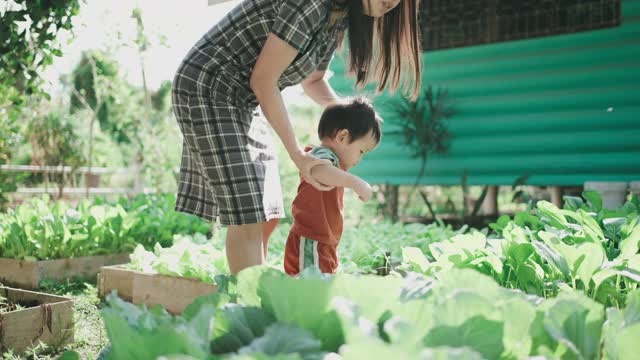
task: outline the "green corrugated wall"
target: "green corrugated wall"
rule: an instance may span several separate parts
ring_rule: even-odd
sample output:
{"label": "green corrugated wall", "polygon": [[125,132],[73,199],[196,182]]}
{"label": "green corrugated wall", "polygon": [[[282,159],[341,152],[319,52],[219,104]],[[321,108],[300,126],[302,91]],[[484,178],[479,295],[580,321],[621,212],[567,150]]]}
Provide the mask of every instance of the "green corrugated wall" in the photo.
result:
{"label": "green corrugated wall", "polygon": [[[511,185],[520,175],[529,174],[528,184],[537,185],[581,185],[586,181],[621,181],[640,180],[640,0],[622,0],[622,25],[609,29],[429,52],[424,53],[424,70],[423,83],[448,89],[459,113],[448,122],[452,138],[449,154],[429,157],[426,173],[422,180],[423,184],[458,185],[466,168],[470,184]],[[409,149],[395,136],[387,135],[380,146],[353,171],[373,183],[412,184],[419,172],[420,160],[411,158]],[[343,95],[353,94],[353,78],[344,76],[344,58],[336,56],[331,66],[334,76],[329,80],[333,87]],[[389,132],[397,121],[387,105],[396,98],[385,93],[374,98],[374,103],[385,120],[384,131]]]}

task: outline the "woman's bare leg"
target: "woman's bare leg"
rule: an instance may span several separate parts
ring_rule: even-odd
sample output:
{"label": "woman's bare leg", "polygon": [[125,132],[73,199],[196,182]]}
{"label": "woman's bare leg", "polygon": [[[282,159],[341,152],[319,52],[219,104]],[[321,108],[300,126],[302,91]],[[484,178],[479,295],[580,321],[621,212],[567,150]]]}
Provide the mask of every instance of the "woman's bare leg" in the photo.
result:
{"label": "woman's bare leg", "polygon": [[262,265],[264,262],[263,237],[263,223],[258,223],[254,224],[248,224],[236,226],[229,226],[227,230],[226,245],[226,254],[231,274],[235,275],[242,270],[249,267],[257,265]]}

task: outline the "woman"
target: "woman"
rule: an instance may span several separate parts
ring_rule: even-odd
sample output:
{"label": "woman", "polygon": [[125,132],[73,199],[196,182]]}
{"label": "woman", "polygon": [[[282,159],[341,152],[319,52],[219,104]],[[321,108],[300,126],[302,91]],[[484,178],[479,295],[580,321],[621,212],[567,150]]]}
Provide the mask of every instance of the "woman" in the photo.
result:
{"label": "woman", "polygon": [[255,110],[258,104],[268,122],[275,131],[303,177],[320,190],[331,189],[310,179],[310,169],[322,161],[302,151],[295,136],[280,91],[287,86],[301,84],[306,94],[323,107],[340,101],[323,76],[336,48],[348,29],[350,57],[350,69],[356,76],[356,85],[363,86],[371,80],[378,82],[378,91],[388,87],[393,91],[400,87],[415,97],[420,87],[420,53],[418,41],[418,0],[244,0],[196,43],[181,64],[174,79],[172,93],[174,110],[184,137],[184,143],[176,209],[213,221],[217,216],[222,226],[227,226],[226,251],[230,269],[233,274],[247,267],[263,263],[268,238],[278,219],[284,216],[275,149],[266,120]]}

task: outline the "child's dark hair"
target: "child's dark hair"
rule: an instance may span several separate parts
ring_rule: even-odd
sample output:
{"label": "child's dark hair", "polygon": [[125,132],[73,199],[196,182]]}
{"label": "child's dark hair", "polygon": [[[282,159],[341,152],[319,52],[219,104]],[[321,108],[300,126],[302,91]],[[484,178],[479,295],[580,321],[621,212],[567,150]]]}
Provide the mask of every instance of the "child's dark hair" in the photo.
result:
{"label": "child's dark hair", "polygon": [[349,131],[350,135],[350,143],[371,133],[378,144],[381,138],[381,126],[375,115],[375,112],[371,104],[364,98],[357,97],[345,102],[327,107],[322,114],[318,127],[318,135],[320,139],[328,137],[333,138],[340,130],[345,129]]}

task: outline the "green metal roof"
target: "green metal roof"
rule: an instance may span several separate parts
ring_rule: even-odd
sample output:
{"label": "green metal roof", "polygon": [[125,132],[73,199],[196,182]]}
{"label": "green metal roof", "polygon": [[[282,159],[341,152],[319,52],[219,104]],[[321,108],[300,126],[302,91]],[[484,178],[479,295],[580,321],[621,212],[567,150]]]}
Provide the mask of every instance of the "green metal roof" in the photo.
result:
{"label": "green metal roof", "polygon": [[[428,52],[424,53],[423,84],[447,88],[458,113],[448,121],[452,139],[448,155],[430,155],[425,175],[421,182],[425,184],[458,185],[466,168],[469,184],[510,185],[522,174],[529,174],[528,184],[547,185],[581,185],[586,181],[623,181],[640,180],[640,0],[624,0],[622,4],[622,25],[618,27],[579,33]],[[353,171],[372,183],[413,184],[420,168],[420,159],[411,159],[409,149],[394,135],[385,135],[380,146]],[[353,94],[354,79],[344,75],[344,57],[336,56],[330,68],[336,74],[329,80],[333,87],[343,95]],[[384,132],[392,130],[396,121],[388,105],[395,97],[385,93],[374,97],[374,104],[385,120]]]}

